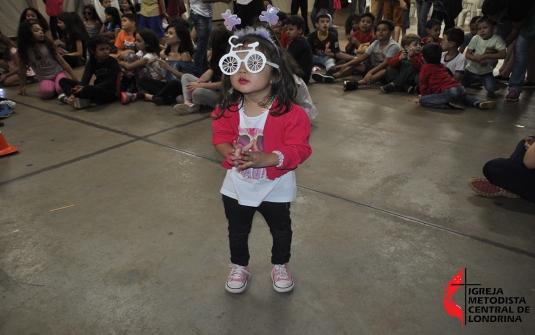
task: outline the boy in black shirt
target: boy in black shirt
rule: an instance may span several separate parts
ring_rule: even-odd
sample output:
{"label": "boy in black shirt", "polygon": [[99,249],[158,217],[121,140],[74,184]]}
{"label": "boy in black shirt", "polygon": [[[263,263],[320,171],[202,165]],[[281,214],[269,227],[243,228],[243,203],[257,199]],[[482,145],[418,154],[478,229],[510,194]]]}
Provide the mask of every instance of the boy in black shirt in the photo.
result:
{"label": "boy in black shirt", "polygon": [[318,65],[325,66],[327,72],[331,67],[335,66],[336,59],[341,60],[349,61],[353,59],[353,56],[341,52],[339,46],[338,36],[333,33],[329,30],[330,24],[330,17],[326,14],[321,14],[317,16],[315,25],[317,30],[311,33],[308,38],[308,42],[313,52],[313,64]]}
{"label": "boy in black shirt", "polygon": [[308,86],[313,65],[313,59],[312,50],[307,40],[303,36],[303,32],[305,28],[305,22],[302,17],[296,15],[292,15],[284,22],[287,27],[287,37],[293,42],[288,47],[288,51],[293,57],[299,65],[304,73],[302,79]]}

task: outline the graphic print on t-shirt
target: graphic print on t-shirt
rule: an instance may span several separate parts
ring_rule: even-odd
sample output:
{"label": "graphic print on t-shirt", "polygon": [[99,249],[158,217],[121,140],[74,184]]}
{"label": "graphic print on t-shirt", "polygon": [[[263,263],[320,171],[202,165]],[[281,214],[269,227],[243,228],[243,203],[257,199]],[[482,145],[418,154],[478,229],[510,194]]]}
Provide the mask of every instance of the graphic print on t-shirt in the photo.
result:
{"label": "graphic print on t-shirt", "polygon": [[[251,141],[256,139],[259,150],[264,150],[264,143],[263,130],[258,128],[246,128],[238,127],[239,134],[238,139],[238,146],[242,147],[249,144]],[[256,179],[260,179],[267,178],[265,168],[250,168],[246,170],[239,171],[241,175],[247,178]],[[254,152],[254,146],[249,150]]]}

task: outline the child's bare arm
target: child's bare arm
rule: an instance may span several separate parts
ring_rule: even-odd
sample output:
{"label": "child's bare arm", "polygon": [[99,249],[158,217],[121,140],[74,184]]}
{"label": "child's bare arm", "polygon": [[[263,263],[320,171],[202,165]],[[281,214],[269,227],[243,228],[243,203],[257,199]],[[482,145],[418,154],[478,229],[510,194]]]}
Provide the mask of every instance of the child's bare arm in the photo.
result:
{"label": "child's bare arm", "polygon": [[453,74],[453,79],[457,81],[458,82],[459,82],[463,74],[462,72],[455,72],[454,76]]}
{"label": "child's bare arm", "polygon": [[146,66],[149,61],[149,60],[145,58],[142,58],[138,60],[131,63],[126,62],[124,61],[120,61],[119,63],[121,67],[125,69],[130,70],[141,67]]}

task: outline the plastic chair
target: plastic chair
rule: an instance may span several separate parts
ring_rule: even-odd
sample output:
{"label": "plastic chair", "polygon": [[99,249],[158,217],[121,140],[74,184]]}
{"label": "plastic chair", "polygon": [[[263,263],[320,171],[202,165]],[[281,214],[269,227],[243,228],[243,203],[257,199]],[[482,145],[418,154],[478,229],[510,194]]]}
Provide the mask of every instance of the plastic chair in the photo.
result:
{"label": "plastic chair", "polygon": [[482,0],[481,1],[475,0],[463,0],[462,7],[463,5],[463,9],[456,19],[456,25],[459,26],[464,26],[468,14],[470,14],[470,18],[475,17],[474,13],[477,13],[476,5],[476,1],[481,3],[482,5]]}

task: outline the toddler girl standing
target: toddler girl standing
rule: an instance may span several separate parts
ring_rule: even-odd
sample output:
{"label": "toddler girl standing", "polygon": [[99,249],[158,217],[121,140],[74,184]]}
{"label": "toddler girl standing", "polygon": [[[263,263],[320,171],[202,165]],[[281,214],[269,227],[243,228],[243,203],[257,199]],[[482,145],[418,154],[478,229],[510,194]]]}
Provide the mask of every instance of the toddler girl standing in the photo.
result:
{"label": "toddler girl standing", "polygon": [[228,169],[221,191],[228,224],[232,268],[224,288],[231,293],[239,293],[245,290],[249,273],[248,237],[251,229],[253,216],[257,210],[264,216],[273,238],[271,275],[274,289],[279,292],[286,292],[293,289],[294,283],[288,266],[292,236],[290,212],[290,204],[296,197],[295,169],[310,156],[312,150],[309,144],[310,128],[309,118],[302,108],[294,104],[296,86],[291,70],[288,66],[285,54],[280,52],[274,43],[274,36],[263,28],[248,29],[230,38],[231,52],[221,58],[220,65],[225,75],[220,92],[219,106],[213,112],[213,136],[212,143],[220,154],[226,158],[222,166]]}
{"label": "toddler girl standing", "polygon": [[28,65],[32,68],[41,81],[40,86],[40,93],[41,99],[51,99],[57,94],[64,93],[58,83],[60,79],[67,77],[66,72],[73,80],[78,80],[72,69],[57,51],[52,40],[46,38],[41,27],[36,20],[26,20],[19,26],[18,33],[18,46],[17,51],[20,61],[19,75],[20,95],[26,95],[26,76]]}

